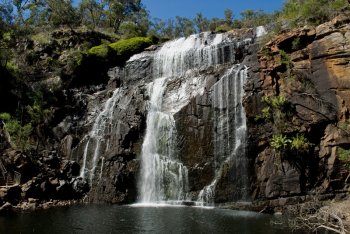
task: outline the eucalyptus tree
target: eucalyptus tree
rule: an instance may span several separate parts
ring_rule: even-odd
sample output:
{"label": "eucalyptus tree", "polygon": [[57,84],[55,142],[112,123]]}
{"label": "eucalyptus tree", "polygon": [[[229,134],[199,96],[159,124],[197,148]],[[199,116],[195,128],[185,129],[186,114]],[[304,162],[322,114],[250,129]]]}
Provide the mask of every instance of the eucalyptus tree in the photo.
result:
{"label": "eucalyptus tree", "polygon": [[104,10],[106,4],[104,1],[88,0],[82,0],[79,5],[79,11],[81,16],[82,22],[82,24],[90,28],[94,29],[97,27],[102,27],[103,20],[107,19],[106,18]]}
{"label": "eucalyptus tree", "polygon": [[204,17],[202,13],[197,13],[194,19],[193,20],[194,23],[199,33],[200,32],[209,31],[209,20],[205,17]]}

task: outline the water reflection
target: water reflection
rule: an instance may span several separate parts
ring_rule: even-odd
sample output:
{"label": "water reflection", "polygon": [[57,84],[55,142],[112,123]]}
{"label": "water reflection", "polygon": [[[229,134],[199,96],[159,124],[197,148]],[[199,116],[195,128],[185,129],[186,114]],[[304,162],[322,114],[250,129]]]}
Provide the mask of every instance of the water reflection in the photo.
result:
{"label": "water reflection", "polygon": [[104,234],[113,233],[176,233],[252,233],[256,234],[291,233],[291,231],[275,226],[271,226],[270,222],[272,217],[251,212],[247,212],[216,209],[207,209],[188,207],[175,206],[169,207],[164,206],[158,207],[116,206],[103,205],[99,206],[91,205],[93,206],[78,206],[67,208],[60,208],[43,211],[38,211],[30,213],[5,215],[0,216],[0,233],[20,233],[24,234],[29,233],[51,234],[82,233]]}

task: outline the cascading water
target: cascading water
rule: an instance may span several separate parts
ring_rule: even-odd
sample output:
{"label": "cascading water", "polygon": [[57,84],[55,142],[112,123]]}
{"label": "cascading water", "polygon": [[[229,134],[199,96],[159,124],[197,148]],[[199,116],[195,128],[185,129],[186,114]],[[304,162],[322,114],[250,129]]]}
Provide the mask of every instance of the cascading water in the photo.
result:
{"label": "cascading water", "polygon": [[244,201],[248,199],[249,183],[247,168],[248,162],[245,156],[246,120],[242,99],[244,94],[243,86],[247,78],[247,67],[242,67],[238,65],[234,65],[212,88],[212,105],[214,109],[214,144],[215,166],[215,177],[211,184],[205,187],[199,192],[198,201],[202,204],[214,204],[215,189],[222,176],[223,171],[225,167],[233,167],[232,183],[234,183],[238,189],[235,192],[234,196],[235,200],[242,200]]}
{"label": "cascading water", "polygon": [[142,150],[141,173],[142,177],[141,182],[141,189],[140,194],[142,203],[157,202],[167,200],[184,200],[188,183],[187,178],[187,168],[182,165],[177,159],[175,149],[175,122],[172,115],[164,112],[162,112],[162,97],[166,86],[167,78],[158,78],[150,86],[150,91],[151,95],[149,112],[147,118],[147,128]]}
{"label": "cascading water", "polygon": [[[141,160],[141,170],[139,184],[140,203],[157,203],[176,200],[181,201],[186,200],[188,189],[188,170],[180,161],[176,151],[176,132],[175,123],[173,115],[176,109],[180,109],[185,103],[174,108],[164,106],[164,95],[168,82],[177,77],[185,76],[193,71],[207,68],[214,65],[226,63],[231,63],[235,60],[233,51],[236,45],[226,34],[218,34],[202,33],[204,34],[193,35],[187,38],[181,38],[167,43],[153,56],[153,75],[155,79],[150,85],[149,89],[150,97],[150,105],[147,120],[147,126],[146,133],[142,147]],[[188,103],[190,98],[195,95],[197,91],[192,90],[192,95],[188,96],[179,94],[178,96],[187,96],[184,98]],[[172,100],[165,103],[176,106],[176,102],[181,103],[181,101]]]}
{"label": "cascading water", "polygon": [[[84,150],[83,157],[83,162],[82,167],[80,173],[80,177],[85,178],[87,177],[90,185],[91,186],[94,178],[95,172],[99,159],[100,155],[108,150],[108,142],[105,142],[105,138],[112,132],[113,116],[114,108],[120,96],[119,87],[113,93],[113,95],[106,102],[102,111],[98,115],[89,134],[85,137],[87,140]],[[101,171],[103,167],[103,163],[101,164]]]}

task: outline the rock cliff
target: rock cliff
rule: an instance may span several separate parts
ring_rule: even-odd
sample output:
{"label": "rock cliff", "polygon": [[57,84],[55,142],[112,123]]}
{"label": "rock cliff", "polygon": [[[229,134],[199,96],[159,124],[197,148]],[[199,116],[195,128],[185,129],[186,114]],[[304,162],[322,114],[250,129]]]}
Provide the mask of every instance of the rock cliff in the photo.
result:
{"label": "rock cliff", "polygon": [[[316,27],[306,27],[279,35],[262,48],[251,66],[256,68],[247,84],[245,104],[249,121],[249,131],[251,151],[255,158],[254,169],[253,198],[262,200],[313,194],[317,195],[330,193],[332,198],[338,193],[347,193],[348,185],[347,177],[349,172],[346,164],[349,153],[349,92],[349,48],[349,15],[342,15],[331,21]],[[307,151],[287,150],[281,153],[274,150],[270,143],[277,128],[287,136],[303,133],[311,144]],[[275,116],[274,121],[262,120],[257,120],[256,116],[261,116],[263,108],[267,106],[264,97],[282,96],[287,98],[288,108],[281,108],[283,116],[279,122]],[[345,162],[341,155],[341,151],[346,155]]]}
{"label": "rock cliff", "polygon": [[[174,117],[176,129],[176,145],[178,158],[188,170],[188,200],[196,201],[210,184],[215,184],[214,199],[215,204],[245,200],[276,206],[303,201],[315,195],[325,198],[344,197],[348,191],[350,135],[349,109],[350,105],[350,16],[344,15],[317,27],[306,27],[279,35],[263,46],[253,30],[241,30],[225,33],[230,42],[221,46],[218,55],[223,60],[213,65],[191,69],[168,82],[164,91],[162,108]],[[11,202],[15,204],[21,199],[35,198],[42,199],[78,199],[86,194],[90,202],[134,203],[138,198],[138,193],[142,145],[145,135],[150,96],[150,85],[154,78],[154,55],[160,49],[155,46],[129,60],[125,65],[110,69],[108,84],[78,88],[71,79],[60,95],[62,106],[56,110],[50,137],[50,149],[34,159],[34,167],[26,174],[26,156],[2,149],[8,147],[4,133],[0,132],[3,145],[0,149],[7,158],[4,164],[23,169],[26,184],[2,192],[0,203]],[[220,82],[227,98],[231,98],[233,90],[223,82],[227,71],[234,66],[240,69],[247,67],[248,73],[243,100],[247,124],[247,132],[244,146],[240,146],[246,157],[245,179],[236,171],[243,170],[240,163],[228,161],[217,156],[219,152],[227,152],[231,143],[238,140],[228,134],[224,148],[217,148],[215,134],[219,133],[218,121],[227,121],[221,125],[232,129],[235,114],[228,109],[229,101],[218,104],[215,98],[215,86]],[[273,147],[272,140],[275,136],[285,137],[287,145],[280,149]],[[303,135],[304,148],[293,148],[290,140]],[[16,195],[13,201],[7,195],[14,191]],[[225,117],[215,115],[227,110]],[[279,104],[272,104],[273,100],[280,100]],[[237,109],[239,105],[235,103],[232,109]],[[216,34],[208,34],[213,39]],[[247,181],[249,186],[241,186]]]}

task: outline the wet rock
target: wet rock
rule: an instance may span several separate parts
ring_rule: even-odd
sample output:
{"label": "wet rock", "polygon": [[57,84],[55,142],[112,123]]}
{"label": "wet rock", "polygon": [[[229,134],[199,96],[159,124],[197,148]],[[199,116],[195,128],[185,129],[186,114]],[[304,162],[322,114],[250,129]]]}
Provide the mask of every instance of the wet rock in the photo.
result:
{"label": "wet rock", "polygon": [[63,175],[67,176],[67,178],[70,178],[79,176],[80,172],[80,166],[77,162],[73,161],[64,160],[62,163],[61,168],[61,172],[62,170]]}
{"label": "wet rock", "polygon": [[73,189],[71,184],[63,180],[60,180],[59,182],[59,186],[56,187],[56,194],[55,194],[57,199],[64,200],[72,199],[74,196],[74,194]]}
{"label": "wet rock", "polygon": [[10,211],[13,211],[13,207],[11,203],[7,202],[5,204],[0,207],[0,214],[2,213],[6,213]]}
{"label": "wet rock", "polygon": [[7,202],[13,205],[15,205],[19,203],[21,199],[21,191],[22,193],[20,186],[16,185],[13,186],[3,187],[0,188],[0,199],[1,203],[5,203]]}
{"label": "wet rock", "polygon": [[40,187],[41,184],[38,183],[41,182],[37,179],[35,178],[27,182],[21,186],[22,188],[22,198],[25,199],[31,198],[35,198],[39,199],[42,198],[42,191]]}
{"label": "wet rock", "polygon": [[89,185],[86,181],[79,177],[73,181],[73,190],[76,198],[82,198],[90,189]]}
{"label": "wet rock", "polygon": [[60,151],[61,153],[61,157],[66,158],[66,159],[70,158],[71,153],[73,144],[73,137],[71,135],[67,135],[66,138],[65,136],[61,142],[61,147]]}

